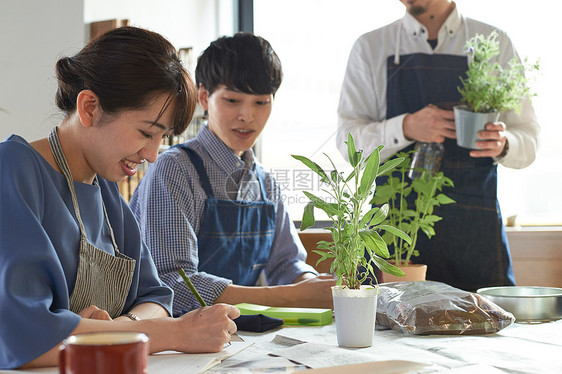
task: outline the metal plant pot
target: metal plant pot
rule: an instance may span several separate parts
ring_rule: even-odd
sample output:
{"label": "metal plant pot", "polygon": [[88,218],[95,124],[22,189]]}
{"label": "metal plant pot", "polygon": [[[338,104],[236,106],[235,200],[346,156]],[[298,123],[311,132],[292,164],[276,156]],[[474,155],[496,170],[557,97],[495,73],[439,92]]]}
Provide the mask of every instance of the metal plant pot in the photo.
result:
{"label": "metal plant pot", "polygon": [[487,123],[494,122],[498,120],[500,113],[496,111],[488,113],[480,113],[471,111],[466,105],[462,105],[453,107],[454,113],[455,123],[457,142],[457,144],[461,147],[473,149],[477,149],[475,142],[478,140],[478,132],[484,130]]}

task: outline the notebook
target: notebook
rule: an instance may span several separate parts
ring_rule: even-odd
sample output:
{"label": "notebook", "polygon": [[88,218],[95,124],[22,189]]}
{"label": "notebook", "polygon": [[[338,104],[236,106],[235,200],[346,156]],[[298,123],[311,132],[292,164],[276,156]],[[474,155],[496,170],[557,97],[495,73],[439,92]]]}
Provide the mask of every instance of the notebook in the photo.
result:
{"label": "notebook", "polygon": [[240,311],[242,315],[262,314],[270,317],[283,319],[285,325],[327,325],[332,323],[332,309],[316,308],[277,307],[273,307],[247,303],[241,303],[236,305]]}

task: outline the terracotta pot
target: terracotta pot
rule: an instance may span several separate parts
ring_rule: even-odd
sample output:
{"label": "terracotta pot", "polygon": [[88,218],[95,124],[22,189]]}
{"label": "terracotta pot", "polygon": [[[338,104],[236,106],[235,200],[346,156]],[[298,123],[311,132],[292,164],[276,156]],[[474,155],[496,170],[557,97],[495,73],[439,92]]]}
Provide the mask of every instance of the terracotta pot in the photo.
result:
{"label": "terracotta pot", "polygon": [[385,283],[399,281],[425,281],[426,279],[427,265],[419,264],[408,264],[408,266],[398,266],[407,275],[403,277],[399,277],[386,273],[381,273],[379,279],[380,283]]}

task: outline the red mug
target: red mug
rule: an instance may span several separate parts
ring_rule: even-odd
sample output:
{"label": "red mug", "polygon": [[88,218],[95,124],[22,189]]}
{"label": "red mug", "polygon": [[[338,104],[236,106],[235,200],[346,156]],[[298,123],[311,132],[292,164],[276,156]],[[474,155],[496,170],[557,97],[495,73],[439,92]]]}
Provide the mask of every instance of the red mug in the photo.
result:
{"label": "red mug", "polygon": [[59,374],[146,374],[149,349],[149,339],[146,334],[134,332],[97,332],[72,335],[64,340],[59,350]]}

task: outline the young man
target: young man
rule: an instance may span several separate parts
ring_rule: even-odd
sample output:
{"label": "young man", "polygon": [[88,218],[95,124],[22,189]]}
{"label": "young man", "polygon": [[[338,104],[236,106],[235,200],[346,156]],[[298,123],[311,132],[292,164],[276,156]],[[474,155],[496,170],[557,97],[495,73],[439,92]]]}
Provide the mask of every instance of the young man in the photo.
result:
{"label": "young man", "polygon": [[[262,38],[249,33],[239,33],[231,37],[222,37],[212,43],[199,58],[196,73],[199,103],[208,113],[208,121],[195,138],[162,154],[156,163],[149,168],[131,199],[130,205],[140,224],[142,233],[155,261],[161,279],[175,291],[173,313],[177,316],[200,306],[179,277],[177,268],[182,266],[208,305],[220,302],[231,304],[243,302],[280,306],[332,307],[331,288],[335,283],[332,277],[318,276],[315,270],[305,263],[306,254],[280,196],[280,190],[269,173],[256,161],[252,148],[270,116],[274,96],[282,80],[281,63],[269,43]],[[260,280],[262,285],[265,277],[265,286],[256,286]]]}
{"label": "young man", "polygon": [[[460,100],[457,88],[461,83],[459,76],[465,76],[467,68],[466,40],[478,33],[487,36],[497,28],[461,15],[451,0],[400,0],[407,7],[405,16],[391,24],[363,35],[357,40],[351,52],[343,84],[338,111],[339,121],[337,140],[340,151],[346,157],[344,142],[349,132],[353,134],[357,146],[369,152],[380,144],[385,146],[380,156],[387,158],[399,151],[409,151],[416,142],[444,143],[445,153],[441,168],[445,175],[453,180],[455,187],[444,192],[457,203],[436,208],[435,214],[444,218],[435,225],[436,236],[429,240],[424,236],[419,237],[420,254],[417,261],[428,265],[428,279],[447,283],[460,288],[473,291],[481,287],[515,284],[507,240],[497,199],[497,162],[508,168],[524,168],[533,162],[538,146],[539,126],[529,99],[523,100],[521,113],[508,112],[501,115],[499,122],[487,123],[486,130],[479,133],[478,150],[470,150],[457,146],[453,111],[443,109]],[[517,54],[508,36],[498,29],[500,50],[497,62],[504,67]]]}

